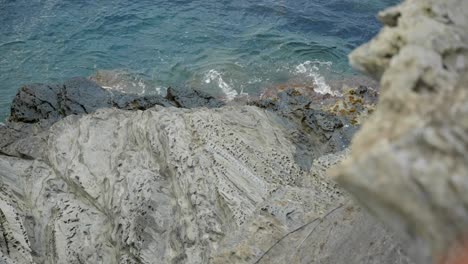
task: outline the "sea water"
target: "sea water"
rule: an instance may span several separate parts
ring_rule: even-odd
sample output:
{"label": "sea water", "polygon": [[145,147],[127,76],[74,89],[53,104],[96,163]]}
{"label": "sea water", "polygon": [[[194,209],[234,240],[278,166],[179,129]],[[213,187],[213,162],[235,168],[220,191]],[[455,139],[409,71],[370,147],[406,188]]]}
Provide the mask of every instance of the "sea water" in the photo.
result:
{"label": "sea water", "polygon": [[0,121],[7,116],[12,98],[21,85],[34,82],[48,83],[62,81],[73,76],[91,76],[98,70],[110,70],[123,71],[139,76],[145,80],[147,90],[160,92],[169,86],[181,89],[185,87],[200,89],[229,100],[243,94],[258,95],[266,88],[294,81],[309,82],[320,92],[327,93],[334,92],[328,83],[328,79],[354,75],[347,62],[347,54],[357,46],[369,40],[381,26],[374,16],[378,11],[388,6],[396,4],[398,0],[190,0],[0,0]]}

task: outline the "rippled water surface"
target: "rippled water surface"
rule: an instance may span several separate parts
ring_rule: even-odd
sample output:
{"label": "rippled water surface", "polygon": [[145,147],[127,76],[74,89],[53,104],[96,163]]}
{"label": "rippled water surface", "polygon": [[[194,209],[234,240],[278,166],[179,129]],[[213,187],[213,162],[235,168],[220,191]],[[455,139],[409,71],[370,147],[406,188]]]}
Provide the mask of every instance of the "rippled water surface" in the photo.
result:
{"label": "rippled water surface", "polygon": [[152,91],[169,86],[178,87],[193,87],[231,98],[241,93],[258,94],[263,88],[284,83],[296,78],[312,82],[316,85],[326,87],[328,78],[351,75],[346,56],[355,47],[370,39],[378,30],[380,25],[375,18],[376,11],[399,2],[396,0],[191,0],[0,0],[0,120],[6,116],[11,101],[18,88],[23,84],[34,82],[58,82],[73,76],[90,76],[100,69],[125,71],[139,75],[150,83],[147,89]]}

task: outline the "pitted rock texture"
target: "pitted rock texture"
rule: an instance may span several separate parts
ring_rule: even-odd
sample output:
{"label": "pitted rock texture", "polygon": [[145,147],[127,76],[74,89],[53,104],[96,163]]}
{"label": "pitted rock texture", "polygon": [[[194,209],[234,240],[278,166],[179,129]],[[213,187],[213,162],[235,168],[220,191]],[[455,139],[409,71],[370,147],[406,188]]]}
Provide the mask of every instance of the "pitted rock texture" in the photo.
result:
{"label": "pitted rock texture", "polygon": [[[311,156],[311,159],[330,153],[344,150],[348,147],[354,134],[358,130],[359,125],[348,118],[348,116],[328,108],[340,102],[345,103],[346,98],[333,96],[329,95],[325,96],[317,94],[320,97],[311,96],[311,91],[307,96],[296,89],[290,88],[278,93],[275,97],[271,97],[257,100],[253,100],[248,104],[272,111],[302,127],[303,132],[295,133],[291,133],[293,142],[301,149],[317,154]],[[310,167],[310,161],[304,160],[307,155],[301,154],[296,156],[296,160],[300,163]],[[364,112],[364,106],[360,111]],[[361,105],[364,100],[362,97]]]}
{"label": "pitted rock texture", "polygon": [[156,107],[145,111],[128,111],[113,109],[102,109],[84,116],[69,116],[53,125],[45,137],[47,143],[41,155],[33,160],[0,156],[0,228],[0,252],[5,263],[286,263],[410,263],[399,245],[389,233],[351,201],[347,195],[325,176],[325,171],[344,157],[346,152],[325,155],[312,161],[311,169],[306,169],[295,161],[296,146],[289,137],[293,122],[266,110],[251,106],[236,106],[216,109],[188,109]]}
{"label": "pitted rock texture", "polygon": [[351,61],[354,65],[381,80],[381,97],[375,113],[366,123],[353,141],[351,157],[333,173],[338,181],[378,217],[399,232],[406,235],[412,242],[414,258],[420,263],[465,263],[468,234],[468,91],[468,0],[407,0],[398,6],[388,9],[379,15],[385,26],[377,37],[351,54]]}

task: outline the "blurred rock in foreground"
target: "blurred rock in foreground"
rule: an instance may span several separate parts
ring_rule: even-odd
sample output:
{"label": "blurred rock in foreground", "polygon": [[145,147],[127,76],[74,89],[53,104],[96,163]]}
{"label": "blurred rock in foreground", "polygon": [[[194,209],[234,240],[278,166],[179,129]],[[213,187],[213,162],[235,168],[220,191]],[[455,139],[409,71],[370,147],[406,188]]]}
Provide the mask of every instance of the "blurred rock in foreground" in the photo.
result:
{"label": "blurred rock in foreground", "polygon": [[385,26],[375,39],[353,52],[350,57],[353,65],[381,80],[381,90],[380,101],[374,114],[364,125],[353,141],[351,156],[333,173],[338,181],[375,215],[389,225],[410,239],[414,256],[418,263],[468,263],[468,163],[468,0],[408,0],[397,6],[378,14]]}

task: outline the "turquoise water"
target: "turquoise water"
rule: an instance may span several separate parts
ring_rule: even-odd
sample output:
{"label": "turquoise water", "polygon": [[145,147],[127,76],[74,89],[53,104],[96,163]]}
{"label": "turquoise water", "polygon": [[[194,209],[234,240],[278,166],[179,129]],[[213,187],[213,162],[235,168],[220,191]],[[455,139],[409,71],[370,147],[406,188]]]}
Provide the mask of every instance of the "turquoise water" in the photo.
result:
{"label": "turquoise water", "polygon": [[150,83],[147,89],[156,91],[168,87],[191,87],[204,90],[230,98],[242,93],[258,94],[265,88],[299,78],[320,85],[326,85],[328,78],[353,74],[348,65],[346,55],[354,48],[370,39],[378,30],[380,25],[374,17],[377,11],[398,2],[398,0],[226,0],[33,0],[0,0],[0,120],[8,114],[10,103],[18,88],[23,84],[34,82],[58,82],[73,76],[90,76],[100,69],[126,71],[140,76]]}

